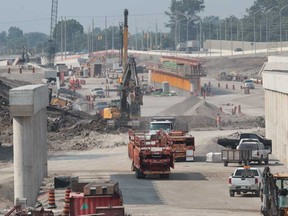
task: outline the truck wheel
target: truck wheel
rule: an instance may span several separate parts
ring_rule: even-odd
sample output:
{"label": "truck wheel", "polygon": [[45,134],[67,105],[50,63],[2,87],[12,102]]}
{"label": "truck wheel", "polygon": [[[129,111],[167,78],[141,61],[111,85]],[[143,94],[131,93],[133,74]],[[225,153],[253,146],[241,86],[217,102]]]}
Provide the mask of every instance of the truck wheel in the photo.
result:
{"label": "truck wheel", "polygon": [[257,197],[260,197],[260,190],[257,190],[255,193],[256,198]]}
{"label": "truck wheel", "polygon": [[258,162],[259,166],[262,162],[263,160],[263,155],[261,155],[261,157],[259,161]]}
{"label": "truck wheel", "polygon": [[229,166],[228,165],[228,161],[225,161],[224,164],[225,167]]}
{"label": "truck wheel", "polygon": [[163,179],[169,179],[170,175],[168,174],[160,174],[160,178]]}
{"label": "truck wheel", "polygon": [[235,192],[230,190],[229,192],[230,196],[230,197],[234,197],[235,196]]}
{"label": "truck wheel", "polygon": [[131,167],[131,171],[135,171],[136,168],[135,167],[133,162],[132,161]]}
{"label": "truck wheel", "polygon": [[269,162],[269,157],[267,155],[267,157],[264,161],[266,166]]}
{"label": "truck wheel", "polygon": [[140,169],[139,169],[135,167],[135,174],[137,179],[141,179],[145,178],[146,175],[141,172]]}

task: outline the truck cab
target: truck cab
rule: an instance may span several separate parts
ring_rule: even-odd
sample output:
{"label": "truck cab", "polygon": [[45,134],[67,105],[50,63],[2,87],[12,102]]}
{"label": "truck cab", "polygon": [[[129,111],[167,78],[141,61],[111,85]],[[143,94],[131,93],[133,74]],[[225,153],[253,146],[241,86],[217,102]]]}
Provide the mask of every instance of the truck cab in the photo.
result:
{"label": "truck cab", "polygon": [[164,121],[159,121],[155,120],[150,122],[149,131],[149,135],[156,135],[159,130],[162,130],[168,133],[173,130],[173,124],[172,122],[168,120]]}

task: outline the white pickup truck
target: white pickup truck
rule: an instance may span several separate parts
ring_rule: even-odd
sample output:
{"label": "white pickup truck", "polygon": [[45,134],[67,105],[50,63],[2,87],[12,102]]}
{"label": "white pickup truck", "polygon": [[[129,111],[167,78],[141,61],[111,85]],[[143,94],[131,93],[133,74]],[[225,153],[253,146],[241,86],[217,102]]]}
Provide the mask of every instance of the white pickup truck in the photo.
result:
{"label": "white pickup truck", "polygon": [[244,138],[246,139],[241,139],[238,146],[237,145],[237,149],[242,150],[251,150],[252,152],[252,156],[251,161],[255,161],[259,163],[260,165],[263,161],[266,164],[268,164],[269,160],[269,156],[270,150],[265,149],[265,147],[263,143],[261,143],[258,139]]}
{"label": "white pickup truck", "polygon": [[253,193],[258,197],[260,196],[261,185],[262,181],[262,173],[260,169],[256,168],[245,167],[243,168],[237,168],[232,174],[229,178],[229,191],[230,197],[234,197],[236,192],[239,196],[242,193],[252,192]]}

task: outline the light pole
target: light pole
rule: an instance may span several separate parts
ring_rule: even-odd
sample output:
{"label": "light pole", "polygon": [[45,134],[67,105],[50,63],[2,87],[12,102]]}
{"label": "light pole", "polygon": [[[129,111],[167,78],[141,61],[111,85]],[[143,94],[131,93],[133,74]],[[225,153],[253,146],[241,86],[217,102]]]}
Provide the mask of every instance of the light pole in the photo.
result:
{"label": "light pole", "polygon": [[279,14],[280,18],[279,27],[280,25],[280,41],[281,53],[282,51],[282,10],[286,8],[288,5],[288,4],[284,6],[285,7],[280,8]]}
{"label": "light pole", "polygon": [[192,17],[191,16],[188,20],[187,18],[186,29],[186,53],[188,54],[189,53],[188,50],[188,24],[192,21],[193,21]]}
{"label": "light pole", "polygon": [[262,7],[261,9],[260,9],[254,13],[254,52],[256,55],[256,36],[255,23],[255,17],[258,12],[263,11]]}
{"label": "light pole", "polygon": [[209,22],[209,31],[210,45],[210,55],[211,57],[211,52],[212,46],[211,42],[212,38],[211,31],[211,26],[210,28],[211,24],[211,20],[212,21],[217,18],[220,18],[218,17],[214,17],[210,19]]}
{"label": "light pole", "polygon": [[181,18],[183,19],[179,19],[179,20],[175,22],[175,51],[177,51],[177,42],[178,44],[177,35],[177,26],[178,22],[182,21],[183,20],[187,18]]}
{"label": "light pole", "polygon": [[267,16],[268,12],[269,12],[277,6],[274,6],[272,7],[266,11],[264,12],[266,16],[266,40],[267,54],[268,52],[268,47],[269,49],[268,44],[268,25]]}
{"label": "light pole", "polygon": [[73,50],[74,55],[75,53],[75,37],[78,36],[79,36],[80,32],[81,31],[78,31],[72,34]]}

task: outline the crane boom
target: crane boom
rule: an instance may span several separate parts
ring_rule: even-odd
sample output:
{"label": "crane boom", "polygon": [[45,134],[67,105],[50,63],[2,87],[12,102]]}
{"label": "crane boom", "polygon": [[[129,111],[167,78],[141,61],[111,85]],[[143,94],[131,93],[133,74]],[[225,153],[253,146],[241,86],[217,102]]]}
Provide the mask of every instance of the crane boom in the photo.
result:
{"label": "crane boom", "polygon": [[128,58],[128,11],[126,8],[124,11],[124,17],[123,40],[123,54],[122,58],[123,66],[123,72],[121,85],[120,104],[120,108],[121,116],[126,117],[140,117],[141,113],[141,105],[143,105],[143,95],[141,91],[140,86],[139,79],[137,74],[135,58],[132,56]]}
{"label": "crane boom", "polygon": [[48,64],[54,64],[55,48],[55,41],[54,30],[57,23],[58,4],[58,0],[52,0],[51,13],[50,31],[49,43],[48,58]]}

